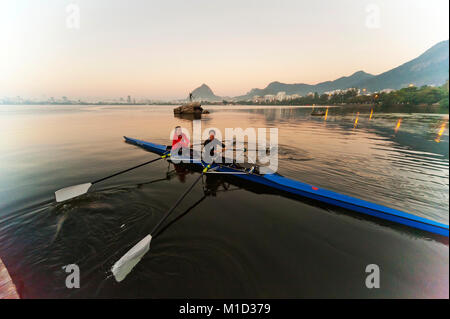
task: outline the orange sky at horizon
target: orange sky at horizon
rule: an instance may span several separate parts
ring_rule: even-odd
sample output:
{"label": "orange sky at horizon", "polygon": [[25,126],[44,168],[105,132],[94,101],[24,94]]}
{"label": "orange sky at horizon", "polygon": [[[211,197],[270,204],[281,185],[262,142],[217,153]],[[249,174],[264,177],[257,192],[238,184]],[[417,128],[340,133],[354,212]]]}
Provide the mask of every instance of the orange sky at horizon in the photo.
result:
{"label": "orange sky at horizon", "polygon": [[204,0],[182,1],[136,1],[129,3],[117,0],[76,1],[75,12],[69,1],[46,0],[38,2],[29,0],[17,1],[8,0],[0,3],[0,32],[3,47],[0,51],[0,96],[89,98],[126,97],[161,99],[185,98],[189,91],[205,83],[219,96],[232,96],[241,95],[256,87],[263,88],[273,81],[314,84],[350,75],[359,70],[378,75],[415,58],[440,41],[448,39],[448,0],[384,0],[362,1],[356,0],[286,1],[241,1],[213,2]]}

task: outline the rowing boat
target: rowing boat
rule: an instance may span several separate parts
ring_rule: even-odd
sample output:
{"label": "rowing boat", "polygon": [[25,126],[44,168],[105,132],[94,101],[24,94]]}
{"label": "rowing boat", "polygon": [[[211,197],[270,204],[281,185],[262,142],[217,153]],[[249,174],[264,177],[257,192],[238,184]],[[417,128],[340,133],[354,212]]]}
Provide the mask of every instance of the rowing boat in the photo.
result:
{"label": "rowing boat", "polygon": [[[304,197],[329,204],[360,213],[376,217],[385,220],[433,233],[449,237],[449,226],[435,221],[374,203],[318,187],[288,178],[276,173],[270,174],[258,174],[256,171],[233,167],[225,164],[213,164],[210,169],[214,172],[218,172],[226,174],[234,175],[238,178],[269,187],[277,190]],[[170,153],[170,146],[153,143],[131,138],[125,136],[125,141],[132,144],[139,146],[149,151],[162,156]],[[200,160],[192,160],[188,163],[201,167],[207,165]]]}

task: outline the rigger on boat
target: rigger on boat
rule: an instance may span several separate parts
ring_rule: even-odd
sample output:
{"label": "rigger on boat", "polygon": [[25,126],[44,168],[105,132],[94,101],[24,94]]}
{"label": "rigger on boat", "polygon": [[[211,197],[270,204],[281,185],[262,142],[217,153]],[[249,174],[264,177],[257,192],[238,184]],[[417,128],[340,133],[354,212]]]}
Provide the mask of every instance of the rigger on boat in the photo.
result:
{"label": "rigger on boat", "polygon": [[[244,168],[231,164],[212,164],[209,171],[235,175],[239,178],[276,189],[282,191],[301,196],[347,209],[386,220],[433,233],[449,237],[449,226],[441,223],[388,207],[318,187],[288,178],[276,173],[272,174],[258,174],[258,167]],[[171,150],[170,146],[163,145],[144,141],[128,137],[124,137],[126,142],[139,146],[149,151],[162,156],[168,155]],[[200,166],[205,165],[201,160],[188,160],[189,163]]]}

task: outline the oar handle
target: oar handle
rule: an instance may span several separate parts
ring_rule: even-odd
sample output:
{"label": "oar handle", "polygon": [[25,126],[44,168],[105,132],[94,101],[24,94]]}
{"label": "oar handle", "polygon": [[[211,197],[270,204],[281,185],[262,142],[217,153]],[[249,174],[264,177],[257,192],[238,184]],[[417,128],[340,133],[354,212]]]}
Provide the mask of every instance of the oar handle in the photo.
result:
{"label": "oar handle", "polygon": [[159,160],[163,158],[164,157],[161,157],[154,159],[138,165],[127,169],[116,173],[106,177],[100,179],[93,182],[92,183],[92,184],[96,184],[97,183],[105,180],[116,176],[129,171],[140,167],[151,163]]}
{"label": "oar handle", "polygon": [[158,228],[167,218],[186,196],[194,187],[202,177],[204,173],[202,172],[200,175],[191,185],[182,195],[175,203],[171,208],[163,217],[154,227],[152,231],[149,233],[153,236]]}

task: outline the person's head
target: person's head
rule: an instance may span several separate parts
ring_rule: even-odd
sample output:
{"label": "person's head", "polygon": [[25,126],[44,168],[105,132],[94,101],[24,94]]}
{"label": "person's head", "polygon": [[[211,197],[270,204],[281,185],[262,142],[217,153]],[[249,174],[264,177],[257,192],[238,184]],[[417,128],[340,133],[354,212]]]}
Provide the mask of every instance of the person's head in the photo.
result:
{"label": "person's head", "polygon": [[180,136],[182,133],[181,127],[180,126],[176,126],[175,129],[175,134],[176,136]]}
{"label": "person's head", "polygon": [[215,131],[211,129],[209,132],[209,136],[210,140],[213,140],[215,137]]}

